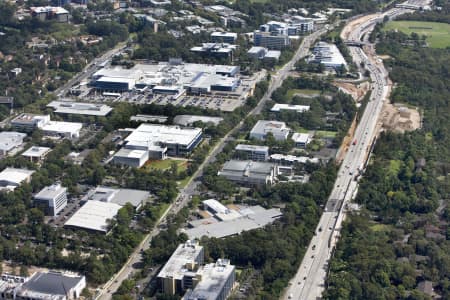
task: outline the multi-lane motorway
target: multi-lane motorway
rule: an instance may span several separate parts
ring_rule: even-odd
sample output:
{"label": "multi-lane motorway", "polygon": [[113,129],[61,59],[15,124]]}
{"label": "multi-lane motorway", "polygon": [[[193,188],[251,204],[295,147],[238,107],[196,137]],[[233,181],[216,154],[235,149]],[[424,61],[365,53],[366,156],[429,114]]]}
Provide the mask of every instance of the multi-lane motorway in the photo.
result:
{"label": "multi-lane motorway", "polygon": [[372,82],[372,89],[370,99],[362,116],[354,135],[354,139],[346,154],[338,173],[336,181],[314,235],[307,249],[297,273],[291,280],[282,298],[287,299],[307,300],[320,299],[325,286],[328,264],[332,254],[332,250],[337,241],[345,211],[346,203],[350,201],[356,193],[358,185],[357,180],[364,169],[375,138],[378,132],[377,125],[382,107],[387,98],[389,92],[388,79],[388,74],[381,61],[376,58],[372,45],[368,42],[368,38],[376,23],[382,21],[385,16],[392,18],[409,11],[401,8],[396,8],[383,13],[376,14],[369,18],[361,17],[361,23],[348,34],[347,41],[357,43],[362,42],[367,45],[364,49],[356,47],[350,47],[350,53],[356,63],[364,62],[365,68],[370,71],[370,78]]}

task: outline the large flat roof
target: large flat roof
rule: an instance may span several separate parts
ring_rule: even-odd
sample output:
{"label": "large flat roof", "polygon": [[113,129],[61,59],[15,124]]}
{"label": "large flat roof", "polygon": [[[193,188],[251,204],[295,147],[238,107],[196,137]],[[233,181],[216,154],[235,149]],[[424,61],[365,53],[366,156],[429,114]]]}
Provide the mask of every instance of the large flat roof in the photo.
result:
{"label": "large flat roof", "polygon": [[223,122],[223,118],[219,117],[202,116],[196,115],[178,115],[174,117],[174,123],[179,125],[186,126],[192,125],[195,122],[200,121],[204,123],[211,123],[215,125],[218,125],[222,120]]}
{"label": "large flat roof", "polygon": [[44,294],[55,296],[57,295],[62,296],[67,296],[67,292],[76,287],[80,282],[85,280],[84,276],[79,276],[70,274],[65,274],[57,272],[50,272],[46,273],[42,272],[37,272],[27,281],[22,285],[22,288],[19,293],[21,297],[27,297],[41,299],[46,299]]}
{"label": "large flat roof", "polygon": [[34,196],[34,198],[41,199],[52,199],[56,197],[62,193],[65,193],[67,190],[67,188],[63,187],[59,184],[53,184],[53,185],[45,187],[38,193]]}
{"label": "large flat roof", "polygon": [[311,106],[307,105],[300,105],[284,104],[276,103],[271,109],[272,112],[278,112],[282,110],[291,110],[299,112],[304,112],[309,110]]}
{"label": "large flat roof", "polygon": [[31,147],[22,153],[22,156],[29,157],[41,157],[45,155],[52,150],[48,147],[33,146]]}
{"label": "large flat roof", "polygon": [[42,126],[41,129],[45,131],[57,132],[68,133],[66,132],[72,133],[76,133],[80,131],[82,127],[82,123],[74,122],[53,121],[50,121]]}
{"label": "large flat roof", "polygon": [[114,155],[114,157],[120,157],[131,158],[140,159],[148,155],[148,151],[144,150],[129,149],[125,148],[121,148],[121,149],[117,151]]}
{"label": "large flat roof", "polygon": [[87,195],[87,200],[92,201],[98,201],[114,203],[124,206],[125,204],[129,203],[136,207],[140,206],[143,202],[149,198],[150,194],[149,192],[141,190],[127,189],[120,189],[112,188],[108,187],[98,186]]}
{"label": "large flat roof", "polygon": [[118,211],[122,207],[115,203],[106,202],[91,200],[85,203],[64,225],[65,226],[77,227],[95,231],[105,232],[106,233],[108,229],[108,221],[106,220],[112,219],[116,216]]}
{"label": "large flat roof", "polygon": [[240,151],[258,151],[267,152],[269,151],[269,147],[267,146],[254,145],[242,144],[238,144],[235,148],[235,150]]}
{"label": "large flat roof", "polygon": [[186,268],[186,264],[194,262],[203,250],[203,246],[201,246],[196,243],[188,240],[185,244],[180,244],[171,256],[159,273],[157,277],[166,278],[170,277],[175,279],[179,279],[183,278],[184,274],[188,272],[188,269]]}
{"label": "large flat roof", "polygon": [[207,264],[198,272],[201,276],[200,282],[195,286],[194,290],[187,292],[183,299],[190,300],[195,300],[199,299],[206,300],[212,300],[219,299],[220,294],[228,280],[232,274],[235,270],[235,266],[231,265],[228,260],[224,259],[220,259],[215,263]]}
{"label": "large flat roof", "polygon": [[254,126],[251,131],[251,134],[266,134],[269,132],[275,132],[279,131],[280,132],[287,129],[285,122],[268,120],[259,120]]}
{"label": "large flat roof", "polygon": [[1,172],[0,173],[0,181],[2,181],[14,183],[18,185],[22,182],[28,179],[35,171],[33,170],[22,169],[14,168],[8,168],[10,167],[6,168]]}
{"label": "large flat roof", "polygon": [[280,210],[275,208],[269,209],[265,209],[260,206],[249,207],[241,208],[239,212],[241,217],[229,220],[200,225],[196,227],[188,229],[185,232],[190,239],[199,239],[203,236],[220,238],[232,235],[240,234],[241,232],[263,227],[271,223],[281,216],[282,214]]}
{"label": "large flat roof", "polygon": [[58,101],[52,101],[46,106],[54,108],[56,113],[71,114],[89,115],[98,116],[106,116],[112,111],[112,107],[102,104],[96,104],[80,102]]}
{"label": "large flat roof", "polygon": [[171,126],[151,124],[142,124],[132,132],[126,139],[128,145],[144,146],[148,146],[152,144],[162,143],[167,144],[178,144],[188,146],[201,134],[202,130],[201,128],[184,128],[177,126]]}
{"label": "large flat roof", "polygon": [[25,133],[13,132],[0,132],[0,150],[5,151],[9,151],[19,146],[23,143],[23,139],[27,136]]}

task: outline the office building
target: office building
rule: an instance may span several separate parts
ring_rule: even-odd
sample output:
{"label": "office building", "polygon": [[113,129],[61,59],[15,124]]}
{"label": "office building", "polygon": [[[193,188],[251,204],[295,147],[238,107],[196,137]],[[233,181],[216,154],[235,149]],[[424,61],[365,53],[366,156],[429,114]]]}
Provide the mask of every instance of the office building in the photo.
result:
{"label": "office building", "polygon": [[192,126],[197,122],[201,122],[205,124],[211,124],[216,126],[220,124],[219,123],[223,121],[223,118],[219,117],[202,116],[198,115],[178,115],[174,117],[173,123],[178,125],[185,126]]}
{"label": "office building", "polygon": [[197,272],[201,279],[193,290],[188,290],[182,299],[187,300],[225,300],[230,294],[233,288],[235,281],[235,266],[230,264],[229,259],[218,259],[216,263],[207,264]]}
{"label": "office building", "polygon": [[263,227],[272,223],[277,219],[282,216],[280,209],[276,208],[266,209],[260,206],[244,206],[232,204],[225,206],[213,199],[203,201],[203,211],[198,212],[203,218],[196,220],[189,221],[189,228],[183,231],[191,239],[200,239],[205,236],[207,237],[222,238],[229,236],[237,235],[243,232]]}
{"label": "office building", "polygon": [[10,168],[6,168],[1,172],[0,173],[0,190],[12,191],[23,183],[30,183],[32,174],[36,171],[24,169]]}
{"label": "office building", "polygon": [[34,202],[35,206],[42,208],[46,215],[55,216],[67,205],[67,188],[63,187],[59,184],[53,184],[53,185],[43,188],[39,193],[34,196]]}
{"label": "office building", "polygon": [[220,58],[228,58],[233,59],[233,53],[237,48],[237,46],[235,45],[230,44],[226,43],[203,43],[202,46],[197,46],[190,49],[191,52],[197,53],[203,56],[207,55],[208,56]]}
{"label": "office building", "polygon": [[212,91],[235,91],[240,83],[239,73],[240,69],[238,66],[198,64],[188,63],[184,63],[180,60],[173,59],[168,62],[162,62],[154,64],[136,64],[132,69],[126,69],[119,67],[101,69],[93,74],[91,83],[96,89],[104,91],[123,92],[135,89],[149,88],[155,94],[171,94],[175,99],[186,93],[198,94],[199,93],[209,93]]}
{"label": "office building", "polygon": [[171,126],[151,124],[141,124],[138,128],[134,129],[130,135],[125,140],[126,143],[124,147],[127,149],[144,150],[149,151],[149,157],[155,157],[155,153],[159,157],[166,157],[166,155],[175,156],[185,156],[189,155],[202,139],[202,128],[184,128],[177,126]]}
{"label": "office building", "polygon": [[213,32],[211,35],[211,41],[214,43],[223,43],[234,44],[236,41],[238,36],[237,33],[229,32]]}
{"label": "office building", "polygon": [[149,192],[141,190],[129,189],[121,189],[99,186],[94,189],[90,190],[87,194],[82,200],[83,202],[88,201],[98,201],[119,204],[117,205],[124,206],[129,202],[135,209],[139,209],[150,196]]}
{"label": "office building", "polygon": [[277,61],[281,55],[281,51],[275,50],[268,50],[267,48],[258,46],[253,46],[255,47],[250,48],[247,53],[249,57],[254,58],[252,59],[257,59],[269,61]]}
{"label": "office building", "polygon": [[259,120],[254,126],[250,132],[250,137],[259,140],[266,140],[267,134],[271,133],[275,139],[275,140],[279,141],[283,141],[287,139],[290,132],[290,130],[284,122],[275,121]]}
{"label": "office building", "polygon": [[51,151],[51,148],[47,147],[32,146],[21,154],[24,157],[28,158],[30,161],[35,162],[42,162],[50,151]]}
{"label": "office building", "polygon": [[188,241],[185,243],[179,245],[167,262],[158,274],[157,278],[160,288],[165,294],[170,295],[181,294],[195,286],[199,279],[197,275],[197,271],[204,262],[204,251],[203,246],[200,246],[196,241]]}
{"label": "office building", "polygon": [[113,110],[110,106],[103,104],[96,104],[80,102],[64,101],[52,101],[46,106],[53,108],[55,113],[64,114],[90,115],[93,116],[106,116]]}
{"label": "office building", "polygon": [[343,56],[339,50],[336,45],[323,42],[318,42],[313,49],[311,57],[308,62],[323,64],[327,69],[335,69],[345,67],[343,68],[347,69],[347,64]]}
{"label": "office building", "polygon": [[317,158],[311,158],[303,156],[284,155],[282,154],[274,154],[270,155],[270,161],[284,166],[288,165],[288,166],[292,165],[296,163],[302,164],[311,163],[315,164],[319,163],[320,160]]}
{"label": "office building", "polygon": [[0,157],[13,153],[20,149],[23,144],[23,141],[26,136],[26,134],[25,133],[15,132],[0,132]]}
{"label": "office building", "polygon": [[42,21],[49,20],[55,20],[59,22],[68,22],[69,20],[69,12],[65,9],[61,7],[55,7],[48,6],[44,7],[32,7],[30,8],[31,14],[31,16],[36,18]]}
{"label": "office building", "polygon": [[50,115],[39,115],[24,113],[22,113],[11,121],[10,124],[13,129],[22,132],[31,132],[35,130],[37,128],[42,128],[44,124],[50,122]]}
{"label": "office building", "polygon": [[277,103],[272,107],[270,111],[273,112],[279,112],[285,110],[295,111],[300,113],[305,112],[310,110],[310,106],[308,105],[301,105],[283,104]]}
{"label": "office building", "polygon": [[78,138],[82,127],[82,123],[72,122],[51,121],[49,115],[38,115],[23,113],[11,121],[11,125],[15,130],[25,132],[31,132],[36,129],[41,129],[44,135],[56,137],[73,139],[74,138]]}
{"label": "office building", "polygon": [[275,165],[271,163],[261,162],[246,161],[230,160],[224,164],[223,168],[218,173],[219,176],[222,176],[231,181],[237,182],[246,185],[270,185],[275,183],[277,173]]}
{"label": "office building", "polygon": [[300,148],[306,148],[306,146],[310,143],[311,139],[311,137],[309,133],[294,133],[291,138],[294,142],[295,143],[295,147]]}
{"label": "office building", "polygon": [[22,277],[2,274],[0,281],[0,299],[35,300],[72,300],[79,299],[83,290],[86,286],[86,278],[77,274],[66,272],[67,273],[52,271],[46,272],[37,272],[29,277]]}
{"label": "office building", "polygon": [[306,18],[301,16],[295,15],[297,16],[291,16],[287,21],[289,25],[296,28],[297,29],[297,33],[305,33],[310,32],[314,30],[314,19],[310,18]]}
{"label": "office building", "polygon": [[[140,150],[132,149],[122,148],[119,150],[114,154],[112,162],[119,165],[128,166],[138,168],[142,167],[148,160],[149,158],[149,151],[145,150]],[[163,152],[161,150],[161,157],[158,159],[163,159],[164,157],[162,155]]]}
{"label": "office building", "polygon": [[108,233],[110,225],[110,220],[113,220],[116,216],[119,210],[122,206],[115,203],[92,200],[86,202],[79,210],[72,215],[64,225],[65,227],[72,228],[79,228],[84,229],[95,232]]}
{"label": "office building", "polygon": [[280,50],[285,48],[289,46],[290,44],[290,40],[288,35],[286,34],[273,35],[272,33],[268,32],[255,31],[254,34],[254,45],[257,46],[264,47],[270,49]]}
{"label": "office building", "polygon": [[239,158],[242,158],[246,160],[248,159],[254,161],[265,161],[268,159],[269,155],[269,147],[267,146],[250,145],[244,144],[238,144],[235,148],[236,153]]}

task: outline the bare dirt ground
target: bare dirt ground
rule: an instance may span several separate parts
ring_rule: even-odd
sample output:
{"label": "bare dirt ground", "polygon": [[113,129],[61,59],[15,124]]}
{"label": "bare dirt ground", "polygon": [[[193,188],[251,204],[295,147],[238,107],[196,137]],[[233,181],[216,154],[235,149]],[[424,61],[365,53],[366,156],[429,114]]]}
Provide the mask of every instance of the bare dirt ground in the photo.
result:
{"label": "bare dirt ground", "polygon": [[339,88],[345,93],[351,95],[356,102],[359,102],[369,90],[370,86],[369,82],[364,82],[357,84],[350,83],[344,82],[333,82],[333,86],[334,85]]}
{"label": "bare dirt ground", "polygon": [[344,158],[346,152],[347,152],[350,145],[353,139],[354,133],[356,129],[356,117],[355,117],[348,131],[346,136],[344,137],[340,147],[337,152],[336,157],[336,164],[340,164]]}
{"label": "bare dirt ground", "polygon": [[[14,275],[20,275],[20,265],[14,265],[4,261],[5,262],[2,262],[3,273],[6,273]],[[27,270],[29,275],[39,271],[44,271],[44,272],[48,271],[48,269],[34,266],[27,266]]]}
{"label": "bare dirt ground", "polygon": [[421,127],[421,118],[419,110],[416,108],[409,108],[406,106],[401,104],[397,104],[385,103],[383,109],[381,116],[382,127],[386,130],[402,133],[415,130]]}

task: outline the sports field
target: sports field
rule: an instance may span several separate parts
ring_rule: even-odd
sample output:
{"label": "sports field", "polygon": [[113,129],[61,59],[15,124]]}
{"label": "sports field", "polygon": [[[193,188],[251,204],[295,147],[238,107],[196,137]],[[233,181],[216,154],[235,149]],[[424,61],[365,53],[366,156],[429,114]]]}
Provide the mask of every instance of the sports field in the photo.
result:
{"label": "sports field", "polygon": [[443,48],[450,47],[450,24],[434,22],[407,21],[389,21],[385,26],[384,31],[397,30],[405,33],[409,35],[413,32],[417,33],[420,36],[424,35],[427,36],[426,40],[430,47],[435,48]]}

